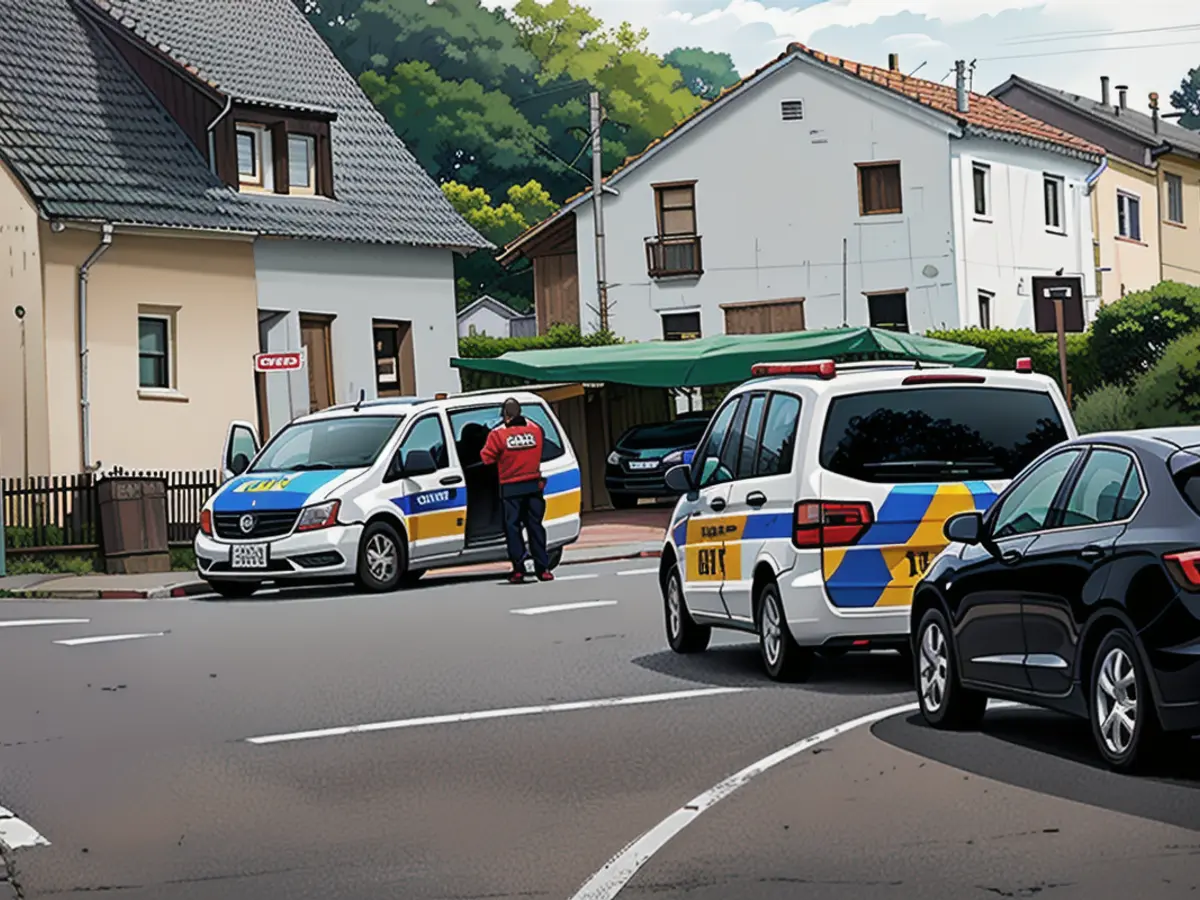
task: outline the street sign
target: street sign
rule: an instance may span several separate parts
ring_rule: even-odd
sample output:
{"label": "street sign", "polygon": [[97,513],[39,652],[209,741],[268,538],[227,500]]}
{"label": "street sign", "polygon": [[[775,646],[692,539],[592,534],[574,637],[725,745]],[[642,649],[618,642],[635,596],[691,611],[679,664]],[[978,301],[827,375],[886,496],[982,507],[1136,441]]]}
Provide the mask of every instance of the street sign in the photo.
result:
{"label": "street sign", "polygon": [[298,371],[304,367],[305,358],[304,350],[296,351],[257,353],[254,358],[254,365],[255,371],[261,373],[285,371],[283,372]]}

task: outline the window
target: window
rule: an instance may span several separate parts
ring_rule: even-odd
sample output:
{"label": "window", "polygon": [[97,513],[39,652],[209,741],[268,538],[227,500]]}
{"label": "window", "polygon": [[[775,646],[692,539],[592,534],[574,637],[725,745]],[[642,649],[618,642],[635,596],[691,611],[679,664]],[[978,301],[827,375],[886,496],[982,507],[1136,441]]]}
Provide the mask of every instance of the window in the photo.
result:
{"label": "window", "polygon": [[718,413],[700,451],[695,454],[694,463],[698,468],[699,476],[697,483],[702,487],[732,479],[732,471],[720,472],[721,452],[735,414],[741,405],[740,398],[728,402]]}
{"label": "window", "polygon": [[1124,489],[1131,474],[1136,477],[1136,468],[1132,459],[1127,453],[1106,449],[1096,449],[1089,456],[1072,490],[1065,507],[1062,522],[1063,527],[1075,527],[1117,521],[1128,516],[1136,504],[1136,498],[1132,505],[1122,502]]}
{"label": "window", "polygon": [[373,320],[373,335],[376,369],[377,395],[382,397],[393,396],[413,396],[415,392],[415,361],[411,322]]}
{"label": "window", "polygon": [[835,398],[831,403],[821,441],[820,464],[825,469],[860,481],[889,483],[1011,479],[1041,453],[1068,438],[1061,417],[1047,392],[968,386],[907,388],[868,392]]}
{"label": "window", "polygon": [[228,446],[225,463],[225,468],[234,470],[233,462],[239,456],[245,457],[247,467],[258,451],[257,441],[252,431],[243,425],[234,425],[231,429],[228,442]]}
{"label": "window", "polygon": [[767,399],[765,394],[756,394],[751,397],[748,408],[745,424],[740,436],[740,451],[736,468],[737,478],[753,477],[759,448],[759,440],[763,414]]}
{"label": "window", "polygon": [[795,396],[772,392],[763,430],[760,453],[755,475],[762,477],[787,474],[792,468],[800,410],[800,401]]}
{"label": "window", "polygon": [[646,239],[647,270],[651,277],[702,275],[701,243],[697,231],[694,181],[654,185],[657,236]]}
{"label": "window", "polygon": [[169,317],[156,315],[138,315],[139,387],[145,389],[168,389],[172,388],[171,331]]}
{"label": "window", "polygon": [[992,537],[999,539],[1039,531],[1046,525],[1054,501],[1068,473],[1080,455],[1080,450],[1069,450],[1052,456],[1028,473],[999,504],[991,525]]}
{"label": "window", "polygon": [[315,139],[309,135],[288,135],[288,154],[289,184],[291,193],[302,194],[315,194]]}
{"label": "window", "polygon": [[992,326],[992,301],[994,296],[991,292],[980,290],[978,294],[979,322],[980,328],[989,330]]}
{"label": "window", "polygon": [[990,195],[990,166],[980,163],[975,163],[972,168],[974,204],[974,212],[977,217],[987,217],[991,216]]}
{"label": "window", "polygon": [[907,298],[905,292],[884,293],[868,295],[869,322],[871,327],[907,333],[909,329],[907,313]]}
{"label": "window", "polygon": [[324,470],[338,470],[369,467],[374,463],[403,420],[402,416],[361,416],[333,418],[288,425],[277,434],[264,449],[251,472]]}
{"label": "window", "polygon": [[681,313],[666,313],[662,315],[663,339],[669,341],[674,341],[695,339],[701,337],[700,311]]}
{"label": "window", "polygon": [[430,452],[439,470],[447,468],[449,464],[444,432],[438,414],[424,416],[417,420],[401,444],[399,452],[402,461],[406,459],[409,452],[416,450],[424,450]]}
{"label": "window", "polygon": [[239,182],[243,185],[254,187],[265,187],[264,163],[266,156],[264,147],[266,132],[264,128],[239,123],[236,127],[238,170]]}
{"label": "window", "polygon": [[726,334],[769,334],[805,330],[805,319],[804,300],[801,298],[765,301],[744,301],[720,305],[724,313]]}
{"label": "window", "polygon": [[1119,236],[1136,241],[1141,241],[1140,214],[1140,199],[1134,195],[1118,191],[1117,198],[1118,224],[1118,232]]}
{"label": "window", "polygon": [[1044,206],[1045,224],[1047,229],[1060,232],[1065,231],[1065,221],[1064,198],[1065,185],[1063,177],[1044,175]]}
{"label": "window", "polygon": [[804,105],[802,100],[785,100],[781,102],[781,116],[784,121],[796,121],[803,120],[804,116]]}
{"label": "window", "polygon": [[886,163],[857,163],[859,190],[860,215],[898,214],[902,212],[900,162],[888,162]]}
{"label": "window", "polygon": [[696,235],[695,189],[694,184],[664,185],[655,186],[658,232],[661,237]]}
{"label": "window", "polygon": [[[464,466],[477,461],[488,432],[500,425],[503,420],[500,404],[456,410],[449,413],[450,424],[459,453],[460,461]],[[522,414],[529,421],[536,423],[542,428],[544,440],[543,444],[542,461],[547,462],[562,457],[566,452],[562,438],[543,405],[539,403],[523,404]]]}
{"label": "window", "polygon": [[1167,221],[1177,224],[1184,224],[1183,180],[1178,174],[1167,173],[1165,177],[1167,189]]}

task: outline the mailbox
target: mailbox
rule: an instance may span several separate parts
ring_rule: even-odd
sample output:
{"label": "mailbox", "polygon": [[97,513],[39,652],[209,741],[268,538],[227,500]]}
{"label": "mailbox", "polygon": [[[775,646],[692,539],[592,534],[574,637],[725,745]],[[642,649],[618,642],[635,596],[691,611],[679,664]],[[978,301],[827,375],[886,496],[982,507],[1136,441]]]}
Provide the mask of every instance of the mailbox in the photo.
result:
{"label": "mailbox", "polygon": [[105,559],[105,570],[110,574],[135,574],[153,572],[167,572],[171,570],[168,531],[167,502],[167,485],[165,479],[124,477],[106,477],[96,483],[101,549]]}

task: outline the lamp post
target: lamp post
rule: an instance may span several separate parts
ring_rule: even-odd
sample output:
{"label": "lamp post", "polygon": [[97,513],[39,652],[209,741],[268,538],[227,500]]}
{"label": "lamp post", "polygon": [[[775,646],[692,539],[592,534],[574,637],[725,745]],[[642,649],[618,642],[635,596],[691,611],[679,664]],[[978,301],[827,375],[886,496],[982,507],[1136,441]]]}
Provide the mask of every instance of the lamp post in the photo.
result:
{"label": "lamp post", "polygon": [[1049,288],[1046,292],[1052,301],[1054,305],[1058,350],[1062,388],[1069,408],[1072,402],[1071,388],[1068,379],[1065,324],[1064,302],[1070,295],[1070,288]]}

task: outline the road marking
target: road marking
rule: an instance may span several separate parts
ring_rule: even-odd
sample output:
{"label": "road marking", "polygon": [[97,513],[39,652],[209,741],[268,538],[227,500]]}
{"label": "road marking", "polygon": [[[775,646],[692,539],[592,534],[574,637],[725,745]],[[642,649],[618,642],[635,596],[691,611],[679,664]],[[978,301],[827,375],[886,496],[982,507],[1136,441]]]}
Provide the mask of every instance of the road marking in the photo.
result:
{"label": "road marking", "polygon": [[88,624],[92,620],[85,618],[54,618],[51,619],[0,620],[0,628],[7,628],[52,625],[81,624]]}
{"label": "road marking", "polygon": [[617,605],[618,601],[614,600],[599,600],[583,602],[517,609],[509,610],[512,614],[529,616],[546,614],[550,613],[610,606]]}
{"label": "road marking", "polygon": [[164,636],[166,632],[142,633],[96,636],[53,641],[57,644],[67,646],[78,646],[132,640],[160,636]]}
{"label": "road marking", "polygon": [[651,568],[647,568],[632,570],[621,571],[616,574],[619,576],[632,576],[650,574],[657,574],[659,570],[656,566]]}
{"label": "road marking", "polygon": [[545,582],[550,583],[589,579],[594,579],[599,577],[599,573],[586,573],[584,574],[568,575],[555,577],[554,582]]}
{"label": "road marking", "polygon": [[[809,749],[855,729],[906,713],[919,711],[919,703],[910,703],[885,709],[850,720],[800,740],[748,766],[701,794],[666,818],[625,847],[583,885],[569,900],[613,900],[644,865],[664,846],[705,811],[764,772]],[[1006,701],[989,703],[989,709],[1010,708],[1020,705]]]}
{"label": "road marking", "polygon": [[0,807],[0,844],[10,850],[35,846],[49,846],[50,842],[34,829],[7,809]]}
{"label": "road marking", "polygon": [[247,738],[247,742],[260,745],[379,731],[393,730],[434,725],[451,724],[552,713],[641,705],[745,692],[749,688],[733,688],[724,687],[687,690],[674,692],[523,707],[489,710],[329,728],[309,731]]}

